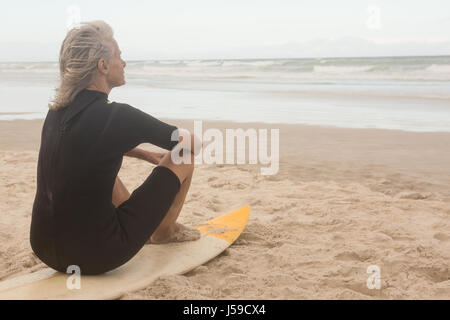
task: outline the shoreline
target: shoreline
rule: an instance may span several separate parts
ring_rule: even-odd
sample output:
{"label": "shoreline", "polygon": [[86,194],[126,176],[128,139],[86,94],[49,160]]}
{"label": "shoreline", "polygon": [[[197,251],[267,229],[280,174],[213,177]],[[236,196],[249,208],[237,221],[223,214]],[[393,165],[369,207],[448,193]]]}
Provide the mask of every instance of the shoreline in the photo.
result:
{"label": "shoreline", "polygon": [[[245,121],[221,119],[198,119],[200,118],[190,119],[187,118],[183,119],[178,118],[156,117],[159,119],[166,122],[188,122],[199,121],[215,123],[228,123],[237,125],[241,124],[246,126],[253,125],[261,126],[259,125],[278,126],[292,126],[315,127],[327,129],[372,130],[391,131],[395,132],[416,133],[443,133],[441,134],[450,133],[450,129],[442,130],[426,130],[418,129],[414,130],[398,128],[369,127],[350,127],[341,125],[319,124],[280,122],[254,121]],[[45,115],[43,118],[21,119],[0,119],[0,122],[15,122],[28,121],[43,122],[45,119]],[[19,114],[33,114],[36,112],[0,112],[0,116],[14,115]]]}
{"label": "shoreline", "polygon": [[[213,120],[191,119],[168,118],[158,117],[159,120],[193,129],[193,121],[201,121],[209,127],[214,127],[213,124],[220,128],[224,128],[228,125],[233,128],[239,128],[240,124],[244,128],[278,128],[283,127],[289,129],[298,128],[302,130],[309,130],[313,131],[322,130],[347,132],[356,134],[361,133],[374,134],[374,135],[386,133],[387,134],[420,135],[434,135],[438,138],[446,138],[450,137],[450,131],[413,131],[400,129],[378,128],[353,128],[324,125],[300,124],[296,123],[266,122],[239,121],[231,120]],[[7,128],[13,131],[18,127],[25,129],[27,134],[34,132],[41,131],[45,118],[41,119],[22,119],[0,120],[0,134],[8,136]],[[0,140],[0,150],[4,149],[4,138]]]}

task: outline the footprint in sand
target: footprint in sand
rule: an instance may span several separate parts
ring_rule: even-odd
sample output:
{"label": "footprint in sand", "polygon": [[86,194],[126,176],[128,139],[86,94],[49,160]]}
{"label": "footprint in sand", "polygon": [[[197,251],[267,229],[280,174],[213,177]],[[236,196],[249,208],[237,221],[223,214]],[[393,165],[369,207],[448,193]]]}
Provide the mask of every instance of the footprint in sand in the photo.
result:
{"label": "footprint in sand", "polygon": [[443,233],[435,233],[433,237],[438,240],[443,241],[450,241],[450,235]]}
{"label": "footprint in sand", "polygon": [[343,261],[358,261],[362,262],[368,260],[370,257],[370,255],[366,253],[362,252],[356,253],[358,252],[352,251],[345,251],[340,253],[335,256],[335,259]]}
{"label": "footprint in sand", "polygon": [[220,201],[217,199],[207,200],[206,208],[211,210],[215,212],[219,212],[221,208],[221,201]]}
{"label": "footprint in sand", "polygon": [[262,205],[262,201],[259,199],[254,199],[250,200],[250,205],[254,206],[261,205]]}
{"label": "footprint in sand", "polygon": [[222,188],[224,186],[230,184],[227,182],[218,182],[220,183],[211,184],[211,187],[216,188]]}
{"label": "footprint in sand", "polygon": [[402,192],[398,194],[398,197],[401,199],[421,200],[423,200],[433,198],[434,195],[432,193],[428,193],[410,192]]}

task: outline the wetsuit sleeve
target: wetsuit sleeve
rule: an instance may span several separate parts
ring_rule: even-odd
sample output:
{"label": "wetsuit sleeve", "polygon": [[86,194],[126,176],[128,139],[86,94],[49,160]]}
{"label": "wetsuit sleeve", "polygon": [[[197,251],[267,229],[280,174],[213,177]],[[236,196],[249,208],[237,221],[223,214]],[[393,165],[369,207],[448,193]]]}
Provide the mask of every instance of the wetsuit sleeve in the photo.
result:
{"label": "wetsuit sleeve", "polygon": [[[124,149],[129,150],[142,143],[150,143],[167,150],[172,150],[174,146],[178,143],[178,131],[176,126],[171,125],[159,120],[152,116],[136,108],[126,104],[117,104],[116,122],[119,127],[119,132],[124,135],[119,140],[125,143]],[[171,140],[173,131],[174,133],[174,140]]]}

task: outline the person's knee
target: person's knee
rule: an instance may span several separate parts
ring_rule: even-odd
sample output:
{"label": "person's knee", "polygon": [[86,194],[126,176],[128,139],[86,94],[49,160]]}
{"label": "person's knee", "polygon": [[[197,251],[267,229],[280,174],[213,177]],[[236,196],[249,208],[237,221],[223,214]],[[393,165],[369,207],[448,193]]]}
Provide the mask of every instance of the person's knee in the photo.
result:
{"label": "person's knee", "polygon": [[176,174],[180,181],[180,183],[184,183],[183,182],[186,178],[187,177],[193,173],[194,169],[194,161],[193,157],[192,157],[190,162],[186,162],[176,163],[172,160],[172,156],[171,152],[168,152],[161,160],[159,164],[160,166],[164,166],[168,168],[174,172]]}
{"label": "person's knee", "polygon": [[171,163],[160,163],[159,166],[164,166],[170,169],[178,178],[181,184],[185,181],[187,177],[192,176],[194,170],[193,165],[189,165],[185,164],[179,165]]}

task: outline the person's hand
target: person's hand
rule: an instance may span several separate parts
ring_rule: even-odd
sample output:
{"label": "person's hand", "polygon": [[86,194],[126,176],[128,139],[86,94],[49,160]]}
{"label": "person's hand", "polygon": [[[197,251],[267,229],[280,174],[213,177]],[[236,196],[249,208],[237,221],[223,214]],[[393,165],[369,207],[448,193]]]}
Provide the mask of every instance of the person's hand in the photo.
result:
{"label": "person's hand", "polygon": [[145,160],[153,164],[158,165],[161,160],[165,155],[166,153],[148,152],[146,154],[146,158]]}
{"label": "person's hand", "polygon": [[193,134],[189,131],[188,130],[183,128],[179,128],[178,131],[178,135],[179,137],[177,147],[182,150],[181,153],[184,150],[189,151],[195,156],[197,156],[200,152],[202,148],[202,143],[200,139],[197,135]]}

